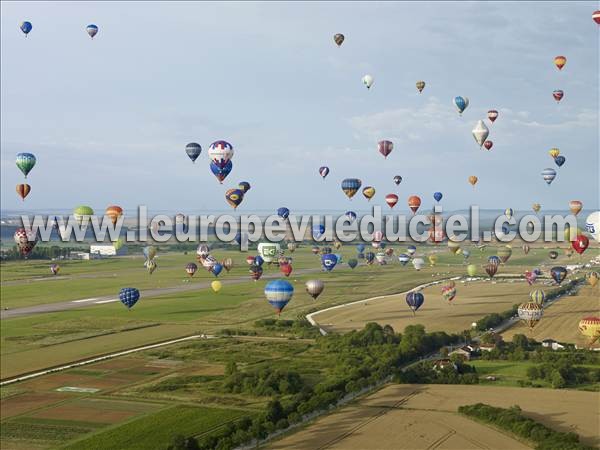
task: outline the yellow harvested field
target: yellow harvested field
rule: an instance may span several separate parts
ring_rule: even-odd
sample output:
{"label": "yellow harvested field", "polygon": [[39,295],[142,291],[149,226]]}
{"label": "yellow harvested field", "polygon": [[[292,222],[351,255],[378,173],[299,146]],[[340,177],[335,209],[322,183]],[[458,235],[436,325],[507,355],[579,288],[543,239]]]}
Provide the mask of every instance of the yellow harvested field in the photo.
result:
{"label": "yellow harvested field", "polygon": [[[524,324],[520,323],[512,327],[503,333],[504,340],[510,340],[514,334],[524,334],[540,342],[545,339],[553,339],[560,342],[576,344],[580,347],[587,347],[588,339],[579,333],[578,324],[583,317],[594,316],[600,316],[600,292],[599,287],[584,286],[579,292],[577,296],[565,297],[545,309],[543,319],[530,331]],[[600,342],[596,342],[592,347],[599,348]]]}
{"label": "yellow harvested field", "polygon": [[[497,280],[499,281],[456,282],[457,296],[449,305],[441,296],[442,283],[422,290],[426,300],[414,317],[405,300],[406,294],[400,294],[378,299],[361,302],[317,314],[313,317],[323,329],[339,332],[345,332],[356,329],[362,329],[367,322],[376,322],[382,325],[389,324],[397,331],[401,331],[409,324],[423,324],[428,331],[445,331],[450,333],[470,329],[472,323],[493,312],[502,312],[511,308],[513,304],[529,301],[529,294],[532,289],[525,281],[511,280]],[[547,286],[543,288],[548,291],[553,288]]]}
{"label": "yellow harvested field", "polygon": [[600,413],[598,408],[600,393],[564,390],[478,386],[440,385],[391,385],[356,403],[324,417],[298,432],[273,443],[269,449],[336,449],[340,450],[389,449],[520,449],[528,447],[508,435],[458,414],[456,409],[462,405],[480,402],[500,407],[507,407],[518,404],[527,416],[560,431],[573,431],[579,434],[586,445],[598,445],[600,441]]}

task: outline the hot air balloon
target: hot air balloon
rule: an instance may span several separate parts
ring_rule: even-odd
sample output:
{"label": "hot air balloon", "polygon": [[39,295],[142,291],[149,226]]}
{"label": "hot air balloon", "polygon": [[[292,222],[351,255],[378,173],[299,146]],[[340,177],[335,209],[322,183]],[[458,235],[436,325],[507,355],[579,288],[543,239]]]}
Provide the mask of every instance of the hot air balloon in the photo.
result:
{"label": "hot air balloon", "polygon": [[202,149],[200,145],[200,144],[194,142],[186,145],[185,149],[186,153],[193,163],[198,157],[201,153]]}
{"label": "hot air balloon", "polygon": [[459,115],[463,115],[462,114],[469,104],[469,98],[465,97],[458,96],[454,98],[453,102],[459,113]]}
{"label": "hot air balloon", "polygon": [[554,147],[549,150],[548,149],[548,154],[553,158],[551,159],[556,159],[557,156],[560,155],[560,150],[555,147]]}
{"label": "hot air balloon", "polygon": [[29,21],[25,21],[21,23],[20,28],[23,33],[27,36],[32,29],[32,25]]}
{"label": "hot air balloon", "polygon": [[600,275],[596,272],[591,272],[586,275],[586,279],[592,288],[595,287],[598,282],[600,278]]}
{"label": "hot air balloon", "polygon": [[19,196],[24,200],[30,192],[32,187],[28,184],[17,184],[16,187],[16,191]]}
{"label": "hot air balloon", "polygon": [[465,262],[469,258],[471,253],[470,252],[468,249],[463,249],[462,252]]}
{"label": "hot air balloon", "polygon": [[373,242],[379,243],[380,242],[383,240],[383,232],[379,230],[377,230],[372,234],[372,238]]}
{"label": "hot air balloon", "polygon": [[246,259],[247,264],[250,265],[254,265],[254,263],[255,257],[253,256],[248,256]]}
{"label": "hot air balloon", "polygon": [[591,317],[586,317],[580,320],[578,327],[581,334],[589,339],[588,345],[590,346],[600,339],[600,317],[590,316]]}
{"label": "hot air balloon", "polygon": [[217,262],[211,268],[211,273],[216,277],[218,277],[221,272],[222,272],[223,268],[222,264],[221,264]]}
{"label": "hot air balloon", "polygon": [[156,262],[153,260],[146,260],[144,264],[147,270],[150,275],[156,270],[157,266]]}
{"label": "hot air balloon", "polygon": [[326,230],[325,231],[325,226],[321,224],[317,224],[319,225],[313,225],[312,229],[312,233],[313,239],[318,241],[324,234]]}
{"label": "hot air balloon", "polygon": [[441,201],[442,197],[443,199],[443,194],[440,192],[435,192],[433,195],[434,200],[437,202]]}
{"label": "hot air balloon", "polygon": [[92,208],[88,206],[77,206],[73,211],[73,216],[79,225],[82,225],[85,221],[87,224],[87,222],[94,214],[94,212]]}
{"label": "hot air balloon", "polygon": [[235,209],[240,205],[244,198],[244,193],[242,190],[238,189],[230,189],[226,191],[225,196],[226,201]]}
{"label": "hot air balloon", "polygon": [[468,181],[474,188],[478,181],[478,177],[473,175],[471,176],[469,176]]}
{"label": "hot air balloon", "polygon": [[460,243],[455,241],[450,238],[447,245],[448,246],[448,250],[453,254],[457,254],[460,249]]}
{"label": "hot air balloon", "polygon": [[479,120],[475,126],[472,131],[473,136],[475,140],[479,145],[481,147],[487,138],[489,134],[489,130],[485,124],[482,120]]}
{"label": "hot air balloon", "polygon": [[518,308],[518,317],[530,330],[534,328],[536,324],[540,321],[543,315],[543,306],[537,303],[533,302],[522,303]]}
{"label": "hot air balloon", "polygon": [[420,270],[425,266],[425,261],[422,259],[424,258],[415,258],[412,260],[412,264],[415,269],[415,270],[419,271]]}
{"label": "hot air balloon", "polygon": [[600,241],[600,211],[595,211],[587,216],[585,223],[586,230],[596,241]]}
{"label": "hot air balloon", "polygon": [[579,234],[581,235],[577,235],[576,239],[574,241],[570,241],[573,248],[577,253],[581,255],[588,248],[589,244],[589,240],[586,236]]}
{"label": "hot air balloon", "polygon": [[562,99],[564,96],[564,91],[562,90],[554,90],[552,94],[557,103],[559,103]]}
{"label": "hot air balloon", "polygon": [[409,292],[406,296],[406,302],[409,307],[412,311],[414,316],[416,312],[423,304],[424,302],[424,295],[420,292]]}
{"label": "hot air balloon", "polygon": [[120,301],[130,310],[138,301],[140,297],[140,293],[138,289],[129,287],[127,288],[123,288],[120,290],[119,297]]}
{"label": "hot air balloon", "polygon": [[319,168],[319,173],[322,177],[324,179],[326,178],[330,171],[329,167],[323,166]]}
{"label": "hot air balloon", "polygon": [[385,200],[389,207],[392,208],[397,204],[398,200],[398,196],[395,194],[388,194],[387,196],[386,194]]}
{"label": "hot air balloon", "polygon": [[95,37],[98,32],[98,27],[94,24],[90,24],[86,26],[86,31],[92,40]]}
{"label": "hot air balloon", "polygon": [[423,81],[417,81],[416,83],[416,87],[419,93],[421,93],[425,87],[426,85],[427,84]]}
{"label": "hot air balloon", "polygon": [[60,266],[57,264],[51,264],[50,266],[50,270],[53,275],[57,275],[60,269]]}
{"label": "hot air balloon", "polygon": [[448,284],[443,286],[442,289],[442,298],[448,302],[450,304],[453,299],[455,298],[456,294],[456,288],[454,283],[452,281],[452,284]]}
{"label": "hot air balloon", "polygon": [[194,263],[189,263],[185,266],[185,270],[189,277],[193,277],[196,272],[198,268],[198,266]]}
{"label": "hot air balloon", "polygon": [[511,219],[512,218],[514,214],[514,210],[511,208],[506,208],[504,214],[507,219]]}
{"label": "hot air balloon", "polygon": [[498,256],[500,259],[502,263],[506,263],[508,261],[512,254],[512,250],[509,246],[505,246],[498,249]]}
{"label": "hot air balloon", "polygon": [[407,248],[407,253],[411,256],[413,256],[416,252],[417,248],[413,245],[409,245]]}
{"label": "hot air balloon", "polygon": [[560,155],[554,159],[555,164],[559,167],[562,167],[566,161],[566,159],[564,156]]}
{"label": "hot air balloon", "polygon": [[365,245],[361,243],[356,245],[357,253],[363,253],[365,249]]}
{"label": "hot air balloon", "polygon": [[403,266],[407,264],[410,260],[410,256],[406,254],[401,254],[398,256],[398,260]]}
{"label": "hot air balloon", "polygon": [[324,270],[328,271],[332,271],[335,266],[336,266],[338,261],[337,257],[333,254],[329,253],[325,254],[323,254],[321,258],[321,262]]}
{"label": "hot air balloon", "polygon": [[334,41],[337,46],[340,47],[344,41],[345,37],[343,34],[339,33],[338,33],[334,35]]}
{"label": "hot air balloon", "polygon": [[555,169],[547,168],[543,170],[541,174],[545,182],[549,185],[550,185],[555,178],[556,177],[556,173]]}
{"label": "hot air balloon", "polygon": [[147,260],[153,260],[156,255],[157,251],[156,247],[152,246],[145,246],[147,247],[143,247],[142,251],[144,255]]}
{"label": "hot air balloon", "polygon": [[485,148],[489,151],[493,146],[493,141],[489,140],[485,140],[487,141],[484,141],[483,146]]}
{"label": "hot air balloon", "polygon": [[357,217],[357,215],[355,212],[351,211],[347,211],[345,214],[345,215],[350,222],[351,223],[355,221]]}
{"label": "hot air balloon", "polygon": [[372,252],[367,252],[365,255],[365,259],[368,265],[371,265],[375,259],[375,254]]}
{"label": "hot air balloon", "polygon": [[229,143],[223,140],[219,140],[214,142],[210,145],[208,150],[208,154],[211,160],[218,168],[222,169],[226,167],[230,161],[234,154],[233,146]]}
{"label": "hot air balloon", "polygon": [[393,180],[396,185],[400,185],[402,181],[402,177],[398,175],[394,176]]}
{"label": "hot air balloon", "polygon": [[415,214],[419,208],[421,204],[421,198],[415,195],[413,195],[408,198],[408,205],[412,212]]}
{"label": "hot air balloon", "polygon": [[284,207],[280,207],[277,211],[278,216],[279,216],[284,219],[286,219],[289,217],[290,211],[288,208]]}
{"label": "hot air balloon", "polygon": [[489,257],[488,258],[488,262],[491,263],[498,265],[502,262],[499,256],[494,255]]}
{"label": "hot air balloon", "polygon": [[592,18],[596,23],[600,25],[600,10],[597,10],[592,13]]}
{"label": "hot air balloon", "polygon": [[378,142],[378,150],[384,157],[385,158],[392,152],[393,148],[393,144],[391,141],[387,140],[383,140]]}
{"label": "hot air balloon", "polygon": [[429,262],[432,268],[433,267],[436,265],[436,264],[438,260],[438,256],[436,255],[430,255],[428,258]]}
{"label": "hot air balloon", "polygon": [[354,258],[352,258],[347,261],[348,266],[352,269],[356,268],[358,264],[358,260]]}
{"label": "hot air balloon", "polygon": [[238,184],[238,189],[245,193],[251,189],[251,186],[249,182],[243,181]]}
{"label": "hot air balloon", "polygon": [[564,56],[556,56],[554,59],[554,63],[559,70],[563,70],[562,69],[565,65],[567,61],[567,58]]}
{"label": "hot air balloon", "polygon": [[498,268],[498,264],[494,262],[488,262],[484,267],[484,268],[486,272],[490,277],[491,279],[497,272]]}
{"label": "hot air balloon", "polygon": [[113,225],[117,223],[118,219],[123,215],[123,209],[119,206],[115,205],[111,205],[106,208],[104,215],[108,217],[112,221]]}
{"label": "hot air balloon", "polygon": [[537,289],[530,292],[530,298],[533,302],[541,305],[545,302],[546,296],[544,291],[540,289]]}
{"label": "hot air balloon", "polygon": [[279,266],[280,271],[284,276],[289,277],[293,270],[292,265],[288,263],[284,264],[280,264],[280,268]]}
{"label": "hot air balloon", "polygon": [[308,280],[305,285],[306,289],[306,291],[313,299],[317,299],[324,289],[324,283],[320,280]]}
{"label": "hot air balloon", "polygon": [[532,206],[532,210],[536,213],[538,213],[541,209],[541,204],[537,203],[534,203]]}
{"label": "hot air balloon", "polygon": [[225,258],[221,263],[222,265],[228,273],[233,267],[234,265],[232,258]]}
{"label": "hot air balloon", "polygon": [[366,186],[362,191],[363,196],[369,200],[374,196],[376,191],[374,187],[370,186]]}
{"label": "hot air balloon", "polygon": [[208,256],[210,252],[210,249],[208,245],[206,244],[200,244],[197,249],[196,253],[198,257],[204,258]]}
{"label": "hot air balloon", "polygon": [[253,264],[257,266],[261,266],[263,265],[265,261],[262,256],[258,255],[254,257],[254,261]]}
{"label": "hot air balloon", "polygon": [[17,167],[21,170],[26,179],[30,171],[32,170],[36,163],[36,158],[33,154],[29,153],[18,153],[16,159],[16,163]]}
{"label": "hot air balloon", "polygon": [[558,284],[560,285],[567,275],[567,269],[561,266],[556,266],[551,269],[551,275],[554,280]]}
{"label": "hot air balloon", "polygon": [[368,89],[370,89],[374,82],[374,77],[368,74],[364,76],[363,75],[362,82]]}
{"label": "hot air balloon", "polygon": [[296,250],[297,246],[295,242],[288,242],[287,245],[287,249],[292,253]]}
{"label": "hot air balloon", "polygon": [[581,201],[575,200],[573,200],[569,202],[569,208],[571,213],[575,215],[576,215],[581,211],[583,207],[583,203]]}
{"label": "hot air balloon", "polygon": [[320,250],[318,246],[314,246],[311,248],[311,252],[315,255],[319,254]]}
{"label": "hot air balloon", "polygon": [[281,279],[269,282],[266,286],[264,292],[268,302],[275,308],[279,316],[282,311],[291,299],[294,292],[294,288],[288,281]]}
{"label": "hot air balloon", "polygon": [[211,282],[211,287],[215,293],[218,293],[222,288],[222,284],[220,281],[216,280],[215,280]]}
{"label": "hot air balloon", "polygon": [[522,247],[522,249],[526,256],[528,254],[530,250],[530,246],[527,244],[523,244]]}
{"label": "hot air balloon", "polygon": [[553,260],[554,260],[555,258],[556,260],[559,255],[557,251],[550,251],[549,254],[549,258]]}
{"label": "hot air balloon", "polygon": [[471,264],[467,266],[467,274],[471,277],[475,276],[477,272],[477,266],[473,264]]}
{"label": "hot air balloon", "polygon": [[499,114],[497,110],[489,110],[487,114],[488,118],[492,124],[493,123],[494,123],[497,118]]}
{"label": "hot air balloon", "polygon": [[342,180],[341,187],[346,196],[351,199],[361,187],[362,183],[361,179],[351,178]]}
{"label": "hot air balloon", "polygon": [[232,161],[230,160],[223,166],[225,167],[220,167],[211,160],[210,167],[211,171],[219,181],[222,185],[222,183],[232,170],[233,166]]}
{"label": "hot air balloon", "polygon": [[263,273],[263,270],[261,266],[253,265],[252,265],[249,270],[251,277],[254,281],[258,281],[261,277]]}

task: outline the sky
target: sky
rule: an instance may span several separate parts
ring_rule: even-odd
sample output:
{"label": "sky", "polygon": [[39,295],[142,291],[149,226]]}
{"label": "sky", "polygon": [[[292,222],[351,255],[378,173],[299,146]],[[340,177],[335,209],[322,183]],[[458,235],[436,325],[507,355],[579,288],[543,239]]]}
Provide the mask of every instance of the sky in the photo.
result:
{"label": "sky", "polygon": [[[590,19],[597,2],[438,2],[434,3],[350,2],[239,2],[1,2],[1,206],[3,210],[35,210],[68,209],[84,203],[99,211],[114,203],[129,211],[141,204],[157,210],[212,213],[229,209],[223,194],[243,180],[252,184],[238,212],[286,207],[292,210],[365,210],[371,205],[359,194],[350,202],[339,188],[342,178],[355,177],[377,189],[373,204],[384,204],[385,194],[395,193],[401,198],[396,209],[407,210],[407,197],[419,194],[425,206],[433,203],[432,193],[442,191],[444,209],[463,209],[474,203],[484,209],[529,210],[535,201],[547,209],[566,209],[570,199],[582,200],[585,213],[599,208],[599,27]],[[233,171],[221,186],[209,170],[208,145],[221,138],[234,145]],[[39,160],[26,181],[33,187],[24,204],[13,187],[25,181],[14,163],[17,152],[33,152]],[[491,108],[501,113],[490,129],[491,152],[479,149],[470,132]],[[186,143],[199,142],[204,150],[194,165],[185,154]],[[469,97],[470,105],[460,118],[451,101],[457,95]],[[393,140],[394,150],[386,160],[377,151],[378,140]],[[559,169],[547,152],[557,146],[567,160]],[[539,173],[549,166],[559,174],[549,187]],[[99,34],[91,41],[84,29],[89,22],[99,26]],[[32,22],[33,29],[27,38],[18,28],[23,19]],[[569,59],[561,72],[552,61],[559,54]],[[367,73],[374,77],[374,86],[368,91],[360,80]],[[551,96],[555,88],[566,92],[560,105]],[[329,165],[330,175],[323,182],[317,168]],[[333,42],[335,32],[347,37],[339,49]],[[480,179],[474,190],[467,182],[470,174]],[[414,85],[420,79],[427,83],[421,95]],[[392,180],[395,174],[404,177],[398,188]]]}

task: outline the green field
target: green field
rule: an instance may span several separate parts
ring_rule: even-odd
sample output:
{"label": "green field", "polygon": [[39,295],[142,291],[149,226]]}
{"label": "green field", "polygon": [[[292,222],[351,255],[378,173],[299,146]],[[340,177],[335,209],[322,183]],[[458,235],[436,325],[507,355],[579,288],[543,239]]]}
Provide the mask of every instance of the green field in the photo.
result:
{"label": "green field", "polygon": [[[529,380],[526,373],[528,368],[538,364],[527,361],[498,361],[476,360],[467,363],[475,367],[480,378],[480,383],[507,386],[519,386],[518,382]],[[492,375],[496,377],[496,381],[486,381],[485,377]],[[542,380],[537,380],[544,387],[550,387],[550,385]]]}

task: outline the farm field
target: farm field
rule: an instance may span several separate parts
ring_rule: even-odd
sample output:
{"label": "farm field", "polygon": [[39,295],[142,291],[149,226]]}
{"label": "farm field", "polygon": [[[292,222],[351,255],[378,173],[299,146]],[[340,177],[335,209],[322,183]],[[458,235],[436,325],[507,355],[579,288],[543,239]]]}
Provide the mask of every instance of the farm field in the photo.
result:
{"label": "farm field", "polygon": [[600,393],[559,390],[479,386],[439,385],[390,385],[370,396],[318,420],[296,433],[272,443],[268,449],[361,449],[365,448],[392,449],[398,448],[398,442],[402,442],[404,448],[440,448],[453,449],[506,448],[515,449],[528,447],[504,434],[457,414],[458,406],[480,402],[501,407],[509,407],[518,403],[525,415],[554,429],[562,431],[573,431],[579,434],[586,445],[597,445],[600,441],[600,413],[597,406],[600,399]]}
{"label": "farm field", "polygon": [[[584,348],[588,346],[586,338],[579,333],[578,324],[581,318],[591,316],[600,316],[600,289],[598,285],[594,288],[586,284],[579,290],[577,295],[564,298],[545,309],[543,318],[531,331],[520,322],[503,333],[504,340],[510,340],[516,334],[524,334],[540,342],[545,339],[553,339],[560,342],[575,344]],[[600,347],[600,341],[591,346],[595,348]]]}

